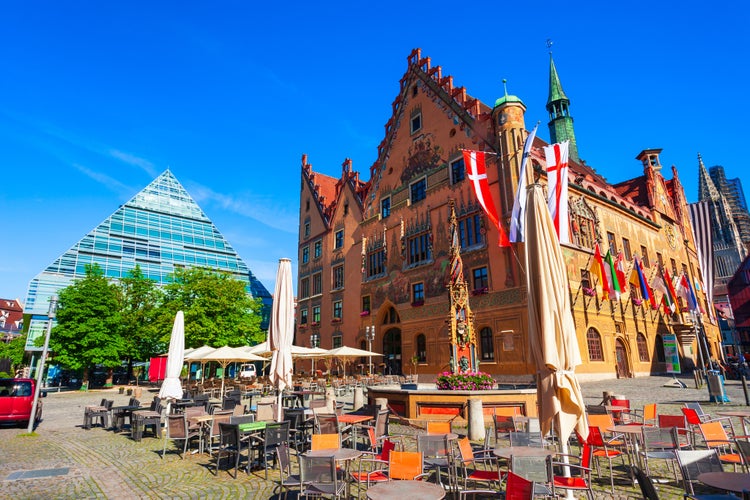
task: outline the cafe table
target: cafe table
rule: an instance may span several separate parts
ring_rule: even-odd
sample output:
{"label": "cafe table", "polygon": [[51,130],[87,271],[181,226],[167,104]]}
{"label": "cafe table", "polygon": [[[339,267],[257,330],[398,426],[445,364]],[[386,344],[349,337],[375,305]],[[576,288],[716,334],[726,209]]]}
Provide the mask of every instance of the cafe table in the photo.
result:
{"label": "cafe table", "polygon": [[395,480],[393,481],[383,482],[372,485],[367,489],[366,493],[368,500],[390,500],[396,498],[402,498],[410,500],[440,500],[444,498],[446,493],[444,488],[438,484],[424,481],[414,480]]}
{"label": "cafe table", "polygon": [[750,419],[750,410],[743,410],[724,410],[716,412],[717,415],[722,416],[739,418],[741,422],[743,429],[743,435],[748,437],[748,430],[747,426]]}
{"label": "cafe table", "polygon": [[[625,435],[626,452],[631,465],[640,465],[640,455],[639,451],[640,441],[643,431],[643,425],[631,424],[625,424],[621,425],[615,425],[606,429],[607,431]],[[633,485],[636,485],[636,479],[631,466],[630,470],[630,474]]]}
{"label": "cafe table", "polygon": [[352,437],[351,444],[352,448],[356,448],[358,430],[359,424],[366,422],[373,419],[372,415],[344,414],[337,417],[339,423],[346,425],[350,425],[352,429]]}
{"label": "cafe table", "polygon": [[706,472],[698,475],[697,478],[700,482],[708,486],[727,491],[738,493],[745,491],[750,491],[750,474],[737,472]]}

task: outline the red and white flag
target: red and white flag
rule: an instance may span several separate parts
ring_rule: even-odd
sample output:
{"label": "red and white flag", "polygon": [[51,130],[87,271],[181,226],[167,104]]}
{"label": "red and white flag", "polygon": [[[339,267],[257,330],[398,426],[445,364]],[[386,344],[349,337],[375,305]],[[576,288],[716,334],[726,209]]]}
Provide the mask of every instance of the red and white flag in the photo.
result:
{"label": "red and white flag", "polygon": [[563,142],[544,147],[547,167],[548,193],[548,207],[553,220],[558,237],[559,243],[570,243],[568,215],[568,202],[567,198],[568,186],[568,169],[569,141]]}
{"label": "red and white flag", "polygon": [[511,246],[508,237],[500,222],[491,194],[485,164],[485,153],[480,151],[464,150],[463,155],[467,173],[467,177],[471,182],[476,196],[485,213],[492,223],[497,227],[499,235],[499,246],[504,247]]}

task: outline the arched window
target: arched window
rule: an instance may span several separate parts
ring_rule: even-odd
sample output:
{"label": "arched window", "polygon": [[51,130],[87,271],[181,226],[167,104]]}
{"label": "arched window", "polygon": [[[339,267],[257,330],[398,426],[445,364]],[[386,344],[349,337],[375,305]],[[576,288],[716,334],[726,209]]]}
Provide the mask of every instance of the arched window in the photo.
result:
{"label": "arched window", "polygon": [[666,362],[666,359],[664,351],[663,339],[661,335],[657,335],[655,341],[655,351],[657,358],[658,362]]}
{"label": "arched window", "polygon": [[399,323],[400,319],[398,314],[394,307],[390,307],[383,321],[384,324],[392,324]]}
{"label": "arched window", "polygon": [[494,346],[492,329],[488,327],[485,327],[480,330],[480,349],[481,361],[494,361],[495,358],[494,353]]}
{"label": "arched window", "polygon": [[418,363],[427,363],[426,348],[426,336],[423,334],[419,334],[416,338],[416,355],[418,359]]}
{"label": "arched window", "polygon": [[587,332],[587,341],[589,357],[589,361],[604,361],[603,349],[602,344],[601,338],[597,330],[593,328],[589,328]]}
{"label": "arched window", "polygon": [[640,362],[646,362],[650,361],[647,343],[646,338],[642,333],[637,333],[637,345]]}

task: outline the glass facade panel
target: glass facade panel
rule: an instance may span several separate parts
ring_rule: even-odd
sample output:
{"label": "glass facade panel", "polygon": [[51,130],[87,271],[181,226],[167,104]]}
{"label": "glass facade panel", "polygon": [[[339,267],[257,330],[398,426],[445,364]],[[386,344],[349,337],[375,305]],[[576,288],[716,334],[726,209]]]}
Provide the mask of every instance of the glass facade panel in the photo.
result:
{"label": "glass facade panel", "polygon": [[101,267],[106,277],[121,279],[138,264],[146,276],[163,286],[168,282],[176,267],[182,267],[186,264],[208,267],[219,272],[225,272],[246,283],[247,293],[262,299],[265,306],[263,328],[267,325],[267,316],[272,301],[270,293],[253,274],[235,251],[175,177],[167,170],[85,236],[34,278],[29,285],[25,305],[25,313],[31,314],[31,332],[27,339],[26,350],[42,350],[34,344],[42,323],[46,326],[46,316],[50,297],[85,275],[85,265],[95,263]]}

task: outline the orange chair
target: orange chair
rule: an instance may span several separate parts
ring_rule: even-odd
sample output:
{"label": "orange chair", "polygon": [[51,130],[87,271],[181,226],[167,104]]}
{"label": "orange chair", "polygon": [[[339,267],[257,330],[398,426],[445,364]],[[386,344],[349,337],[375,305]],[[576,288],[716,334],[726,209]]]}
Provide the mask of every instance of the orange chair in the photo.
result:
{"label": "orange chair", "polygon": [[339,434],[313,434],[311,444],[311,450],[332,449],[336,449],[340,448],[340,439]]}
{"label": "orange chair", "polygon": [[644,405],[643,410],[642,416],[641,416],[643,425],[647,425],[656,426],[658,418],[657,413],[657,403],[652,403]]}
{"label": "orange chair", "polygon": [[464,484],[463,486],[466,490],[468,481],[488,483],[490,487],[495,487],[499,489],[503,476],[499,469],[499,466],[492,450],[483,450],[475,453],[467,436],[459,440],[458,445],[460,456],[460,463]]}
{"label": "orange chair", "polygon": [[427,433],[432,434],[446,434],[451,433],[451,423],[448,421],[427,421]]}
{"label": "orange chair", "polygon": [[732,464],[736,468],[737,465],[744,465],[741,455],[733,447],[734,441],[729,437],[720,421],[715,420],[699,424],[699,429],[707,448],[716,450],[719,458],[722,463]]}
{"label": "orange chair", "polygon": [[388,475],[391,480],[419,480],[429,475],[423,473],[424,465],[422,452],[399,451],[393,450],[389,454],[389,458]]}
{"label": "orange chair", "polygon": [[[552,478],[552,493],[555,498],[559,498],[563,495],[558,495],[556,490],[575,491],[585,491],[588,499],[593,500],[594,496],[592,489],[591,473],[591,469],[593,457],[593,451],[591,446],[588,442],[582,441],[579,436],[579,443],[581,446],[581,452],[580,456],[571,455],[559,453],[554,455],[553,459],[550,463],[553,471]],[[558,475],[553,472],[563,469],[566,467],[570,470],[570,474],[564,475]]]}
{"label": "orange chair", "polygon": [[588,414],[588,423],[590,427],[598,427],[601,434],[610,438],[608,442],[609,446],[623,447],[626,444],[621,435],[616,435],[610,430],[615,424],[611,415],[607,414]]}
{"label": "orange chair", "polygon": [[367,489],[373,483],[389,481],[389,477],[385,468],[388,466],[391,452],[396,450],[396,443],[386,438],[382,443],[379,453],[373,451],[369,452],[365,452],[360,456],[358,470],[350,473],[350,479],[358,485],[358,493],[360,494],[363,482]]}

